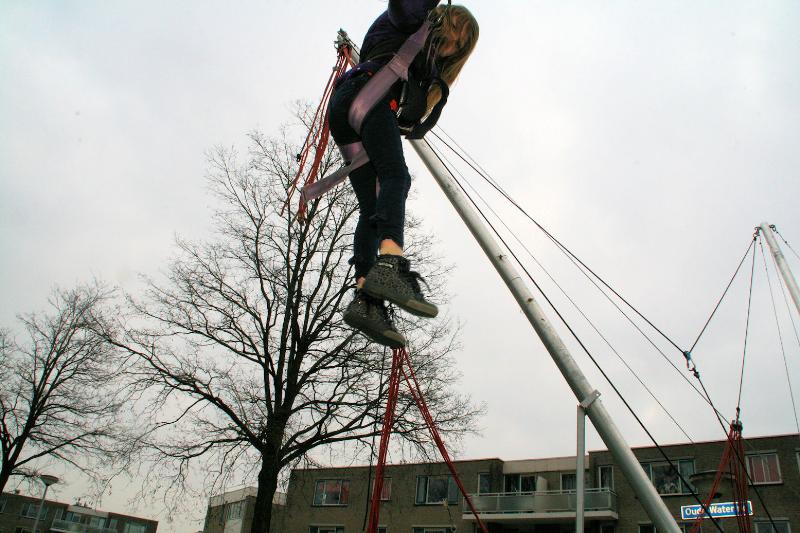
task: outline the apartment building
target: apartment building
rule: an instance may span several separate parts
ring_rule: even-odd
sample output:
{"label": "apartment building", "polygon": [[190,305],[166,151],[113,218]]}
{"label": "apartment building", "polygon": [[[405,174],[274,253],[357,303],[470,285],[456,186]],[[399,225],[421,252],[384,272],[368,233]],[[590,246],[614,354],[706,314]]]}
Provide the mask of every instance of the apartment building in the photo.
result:
{"label": "apartment building", "polygon": [[[456,462],[456,467],[481,517],[492,533],[570,533],[574,531],[576,492],[576,456],[506,461],[496,458]],[[444,463],[387,464],[385,485],[382,494],[380,527],[382,533],[473,533],[476,529],[475,522]],[[290,533],[348,533],[364,531],[373,470],[366,466],[355,467],[296,469],[291,473],[281,530]],[[746,438],[746,464],[753,482],[749,488],[753,511],[754,533],[800,533],[800,434]],[[608,450],[590,451],[585,461],[585,530],[590,533],[657,533]],[[681,520],[681,507],[698,503],[655,447],[640,447],[633,451],[674,517],[687,533],[691,530],[694,520]],[[662,448],[684,477],[700,489],[700,479],[714,476],[725,446],[724,440],[700,443],[667,445]],[[717,519],[724,532],[738,531],[735,517]],[[730,490],[723,485],[715,501],[721,503],[733,500]],[[704,533],[718,530],[706,519],[703,524]]]}
{"label": "apartment building", "polygon": [[[249,533],[251,530],[255,506],[257,491],[256,487],[246,487],[210,497],[205,520],[203,533]],[[285,531],[283,523],[283,512],[286,501],[286,493],[277,492],[273,499],[271,529],[271,533],[281,533]]]}
{"label": "apartment building", "polygon": [[69,504],[46,499],[41,507],[39,498],[13,493],[3,493],[0,497],[0,533],[31,533],[38,512],[39,520],[35,533],[156,533],[159,522],[148,519],[100,510],[77,504]]}

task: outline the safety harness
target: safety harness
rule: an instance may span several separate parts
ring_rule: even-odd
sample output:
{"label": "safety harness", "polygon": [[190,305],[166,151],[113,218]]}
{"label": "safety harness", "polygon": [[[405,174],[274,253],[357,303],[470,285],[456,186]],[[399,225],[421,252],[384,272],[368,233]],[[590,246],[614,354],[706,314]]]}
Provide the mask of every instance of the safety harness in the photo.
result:
{"label": "safety harness", "polygon": [[[348,122],[356,133],[360,134],[363,122],[370,110],[384,99],[394,85],[400,80],[405,81],[396,112],[400,128],[407,138],[418,139],[423,137],[436,123],[447,100],[449,92],[447,84],[438,77],[433,77],[426,85],[409,79],[409,67],[425,45],[432,27],[431,22],[426,20],[419,29],[406,40],[390,61],[378,70],[367,82],[354,99],[348,113]],[[308,184],[301,190],[301,203],[306,203],[320,196],[333,188],[346,178],[351,172],[367,163],[369,159],[361,141],[344,145],[338,145],[345,162],[344,166],[326,177]],[[433,84],[439,84],[442,97],[423,122],[419,122],[427,108],[427,92]]]}

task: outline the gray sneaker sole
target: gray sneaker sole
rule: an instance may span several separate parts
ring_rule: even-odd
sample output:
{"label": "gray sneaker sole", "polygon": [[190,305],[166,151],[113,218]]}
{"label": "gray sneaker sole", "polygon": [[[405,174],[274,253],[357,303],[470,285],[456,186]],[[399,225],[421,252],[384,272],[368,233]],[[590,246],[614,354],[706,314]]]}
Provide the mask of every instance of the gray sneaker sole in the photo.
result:
{"label": "gray sneaker sole", "polygon": [[398,299],[388,291],[384,291],[382,287],[366,282],[363,287],[364,292],[374,297],[386,300],[396,305],[406,311],[417,316],[428,318],[435,318],[438,314],[438,307],[433,304],[423,302],[413,299]]}
{"label": "gray sneaker sole", "polygon": [[351,327],[363,334],[371,340],[379,344],[393,348],[403,348],[406,344],[406,340],[404,336],[398,332],[389,329],[381,330],[373,328],[371,322],[363,320],[359,317],[345,316],[344,321]]}

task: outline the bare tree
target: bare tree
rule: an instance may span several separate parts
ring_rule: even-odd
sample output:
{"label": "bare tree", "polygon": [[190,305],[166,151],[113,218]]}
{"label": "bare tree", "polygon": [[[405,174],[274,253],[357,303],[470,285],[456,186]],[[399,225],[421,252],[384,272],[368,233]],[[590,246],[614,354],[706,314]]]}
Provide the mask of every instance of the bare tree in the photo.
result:
{"label": "bare tree", "polygon": [[[267,533],[272,519],[271,503],[283,471],[318,447],[346,442],[366,446],[379,430],[390,352],[371,343],[342,323],[341,311],[349,299],[353,271],[348,262],[357,205],[349,187],[343,187],[310,204],[305,222],[296,221],[296,202],[285,205],[290,182],[296,170],[295,151],[285,132],[276,140],[252,133],[250,150],[243,165],[233,151],[218,150],[209,156],[211,188],[221,205],[216,214],[217,240],[203,243],[178,242],[179,253],[161,282],[149,280],[146,297],[130,301],[138,320],[121,328],[126,333],[114,342],[139,359],[132,376],[135,387],[156,394],[150,408],[158,419],[148,440],[161,472],[171,471],[170,489],[177,495],[187,488],[186,477],[194,466],[207,473],[206,486],[218,491],[235,472],[256,472],[257,494],[252,532]],[[453,329],[447,319],[429,321],[403,320],[402,327],[411,339],[412,356],[440,429],[453,440],[464,434],[478,411],[464,396],[453,391],[456,374],[450,355],[454,348]],[[429,449],[428,436],[409,396],[399,401],[396,433],[419,450]],[[415,232],[408,249],[425,263],[434,291],[441,291],[446,268],[430,254],[431,237]],[[339,161],[330,150],[323,164],[323,172]]]}
{"label": "bare tree", "polygon": [[67,290],[55,290],[50,299],[50,313],[31,314],[19,317],[28,337],[26,342],[18,344],[9,331],[0,331],[0,491],[4,488],[12,474],[32,471],[43,461],[53,459],[76,466],[83,472],[99,477],[98,464],[114,458],[121,433],[117,416],[122,403],[116,379],[120,366],[114,349],[97,331],[107,330],[102,308],[112,294],[101,285],[96,283]]}

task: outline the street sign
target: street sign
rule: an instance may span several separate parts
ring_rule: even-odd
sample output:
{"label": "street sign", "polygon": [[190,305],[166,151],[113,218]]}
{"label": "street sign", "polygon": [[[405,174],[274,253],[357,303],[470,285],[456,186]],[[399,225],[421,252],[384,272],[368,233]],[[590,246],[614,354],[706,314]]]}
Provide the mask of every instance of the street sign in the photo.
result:
{"label": "street sign", "polygon": [[[734,517],[738,515],[753,515],[752,504],[748,499],[746,513],[740,512],[736,502],[714,503],[709,504],[708,509],[711,516],[716,518],[727,517]],[[689,505],[681,507],[681,519],[686,520],[708,518],[708,515],[703,512],[702,505]]]}

